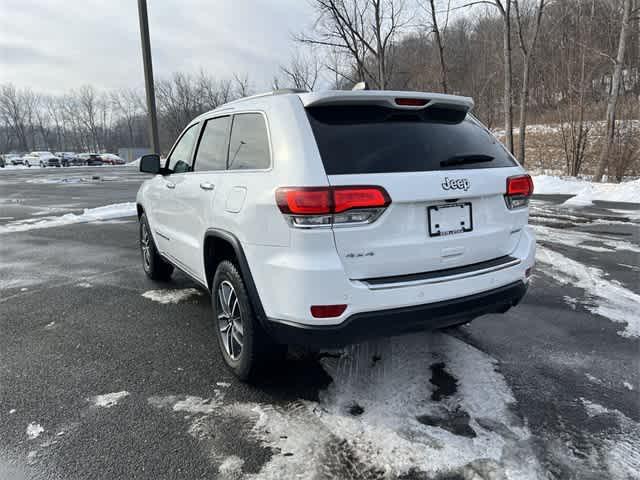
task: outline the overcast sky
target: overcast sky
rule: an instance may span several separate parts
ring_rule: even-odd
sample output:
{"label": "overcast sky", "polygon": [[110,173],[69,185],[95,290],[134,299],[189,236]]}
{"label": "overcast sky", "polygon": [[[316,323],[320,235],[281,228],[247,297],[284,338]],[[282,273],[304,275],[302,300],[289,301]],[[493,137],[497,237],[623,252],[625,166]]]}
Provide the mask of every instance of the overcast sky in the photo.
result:
{"label": "overcast sky", "polygon": [[[30,87],[36,91],[56,93],[87,84],[106,89],[122,87],[143,87],[143,79],[137,5],[137,0],[0,0],[0,83],[11,82],[20,87]],[[166,76],[176,71],[195,72],[204,69],[215,77],[226,78],[235,72],[248,74],[252,88],[259,90],[268,88],[279,64],[287,61],[294,47],[291,32],[298,32],[313,22],[313,14],[306,0],[148,0],[149,17],[154,71],[156,78]]]}

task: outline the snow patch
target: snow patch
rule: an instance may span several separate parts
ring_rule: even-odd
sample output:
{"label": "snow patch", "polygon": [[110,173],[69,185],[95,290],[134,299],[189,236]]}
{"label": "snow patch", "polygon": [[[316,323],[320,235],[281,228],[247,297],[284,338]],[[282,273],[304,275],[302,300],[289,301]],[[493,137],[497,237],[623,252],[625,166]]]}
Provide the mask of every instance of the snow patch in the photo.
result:
{"label": "snow patch", "polygon": [[151,290],[143,293],[142,296],[153,301],[163,304],[176,304],[189,299],[195,296],[200,296],[203,294],[200,290],[193,288],[189,288],[185,289],[169,289]]}
{"label": "snow patch", "polygon": [[0,234],[6,233],[21,232],[37,229],[56,227],[80,223],[84,223],[133,216],[137,215],[137,208],[134,202],[113,204],[100,207],[85,209],[82,214],[74,214],[70,213],[60,216],[56,216],[25,220],[10,222],[0,227]]}
{"label": "snow patch", "polygon": [[585,375],[590,382],[598,384],[603,385],[604,383],[604,382],[596,377],[588,373],[585,374]]}
{"label": "snow patch", "polygon": [[120,400],[121,400],[129,395],[129,392],[125,391],[118,392],[110,393],[95,396],[89,399],[96,407],[110,408],[118,404]]}
{"label": "snow patch", "polygon": [[185,399],[177,402],[172,407],[173,411],[182,411],[194,414],[209,414],[214,412],[217,408],[221,406],[221,397],[217,397],[204,399],[196,396],[187,396]]}
{"label": "snow patch", "polygon": [[27,426],[26,433],[28,437],[28,438],[32,440],[35,439],[40,436],[41,433],[44,432],[44,428],[39,424],[35,423],[31,423]]}
{"label": "snow patch", "polygon": [[[189,429],[190,434],[204,443],[212,458],[217,458],[216,429],[222,420],[238,426],[237,435],[244,435],[247,441],[258,441],[273,452],[271,458],[258,473],[244,477],[264,480],[288,478],[303,478],[353,478],[353,472],[358,472],[358,478],[395,478],[413,472],[428,477],[446,474],[468,478],[507,478],[530,479],[539,478],[540,467],[532,450],[530,432],[512,411],[515,400],[502,375],[497,372],[495,360],[471,346],[446,334],[431,332],[361,344],[347,348],[339,358],[323,358],[323,367],[334,379],[329,388],[320,394],[320,401],[295,401],[288,404],[268,405],[253,403],[222,404],[222,395],[205,400],[200,397],[150,397],[148,402],[157,407],[196,414]],[[456,387],[443,393],[434,378],[434,365],[442,364]],[[461,434],[449,425],[429,423],[420,419],[430,416],[466,422],[466,428]],[[238,471],[242,465],[234,457],[222,457],[221,471]]]}
{"label": "snow patch", "polygon": [[179,397],[175,395],[159,396],[153,396],[148,398],[148,403],[157,408],[169,408],[176,412],[186,412],[190,414],[210,414],[214,412],[222,406],[225,394],[218,389],[214,389],[214,395],[209,398],[204,398],[197,396],[192,396],[188,395],[183,397]]}
{"label": "snow patch", "polygon": [[[562,229],[541,225],[533,225],[537,240],[542,240],[554,243],[562,244],[573,247],[577,247],[596,252],[603,253],[621,250],[632,252],[640,253],[640,247],[626,240],[621,240],[618,238],[612,238],[604,234],[597,235],[582,231]],[[597,246],[586,244],[586,242],[601,243],[604,247]]]}
{"label": "snow patch", "polygon": [[218,469],[219,473],[225,478],[241,478],[242,474],[242,468],[244,464],[244,460],[235,455],[231,455],[223,460]]}
{"label": "snow patch", "polygon": [[614,322],[626,324],[624,330],[617,332],[620,336],[629,338],[640,337],[640,316],[638,316],[638,305],[640,305],[640,295],[625,288],[618,282],[614,280],[607,280],[603,271],[598,268],[586,266],[550,249],[538,245],[535,259],[547,266],[547,273],[560,283],[564,285],[571,285],[583,289],[594,305],[585,305],[586,309],[593,313],[600,315]]}
{"label": "snow patch", "polygon": [[626,381],[624,381],[623,384],[624,387],[629,390],[632,391],[634,390],[634,388],[632,384]]}
{"label": "snow patch", "polygon": [[575,201],[579,204],[586,204],[595,200],[603,201],[640,203],[640,179],[636,180],[619,183],[596,183],[574,177],[563,177],[547,175],[537,175],[533,177],[534,183],[534,193],[539,194],[553,194],[574,195],[580,197]]}

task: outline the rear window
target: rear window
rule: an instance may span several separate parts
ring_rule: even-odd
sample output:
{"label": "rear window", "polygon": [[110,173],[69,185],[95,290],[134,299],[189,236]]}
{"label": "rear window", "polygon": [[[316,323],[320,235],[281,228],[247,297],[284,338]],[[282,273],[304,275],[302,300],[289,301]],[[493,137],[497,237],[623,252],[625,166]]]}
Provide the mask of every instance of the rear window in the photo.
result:
{"label": "rear window", "polygon": [[457,169],[509,167],[516,165],[500,143],[487,131],[463,112],[433,107],[418,111],[405,111],[377,106],[325,106],[308,108],[307,113],[327,175],[427,171]]}

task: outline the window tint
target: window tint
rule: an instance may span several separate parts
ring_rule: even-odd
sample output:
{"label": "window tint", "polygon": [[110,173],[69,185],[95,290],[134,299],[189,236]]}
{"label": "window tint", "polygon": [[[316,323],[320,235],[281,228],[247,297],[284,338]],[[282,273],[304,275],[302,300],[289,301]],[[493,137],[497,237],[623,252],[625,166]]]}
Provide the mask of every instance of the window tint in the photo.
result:
{"label": "window tint", "polygon": [[407,111],[377,106],[325,106],[306,109],[322,159],[327,174],[344,174],[406,172],[477,168],[507,167],[516,165],[498,141],[480,125],[463,112],[433,107],[418,111]]}
{"label": "window tint", "polygon": [[168,169],[173,173],[183,173],[191,171],[192,158],[191,155],[196,136],[198,129],[197,130],[197,124],[190,127],[182,136],[169,157]]}
{"label": "window tint", "polygon": [[208,120],[205,124],[196,155],[195,165],[194,167],[196,171],[207,171],[226,170],[227,150],[228,144],[227,137],[230,120],[229,116]]}
{"label": "window tint", "polygon": [[268,138],[265,121],[261,114],[239,114],[234,116],[230,139],[228,159],[228,168],[236,170],[241,169],[261,169],[268,168],[270,164],[270,155]]}

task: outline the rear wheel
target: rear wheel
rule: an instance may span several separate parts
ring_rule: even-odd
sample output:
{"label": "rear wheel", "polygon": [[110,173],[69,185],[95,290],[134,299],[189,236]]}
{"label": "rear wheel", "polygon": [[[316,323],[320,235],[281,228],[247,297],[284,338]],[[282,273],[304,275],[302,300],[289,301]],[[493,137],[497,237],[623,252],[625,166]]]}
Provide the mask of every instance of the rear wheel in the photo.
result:
{"label": "rear wheel", "polygon": [[173,266],[164,260],[157,250],[148,223],[146,215],[143,213],[140,218],[140,244],[143,266],[145,272],[148,277],[153,280],[164,281],[168,281],[173,271]]}
{"label": "rear wheel", "polygon": [[211,295],[215,329],[218,345],[222,356],[228,368],[240,379],[244,381],[254,378],[259,367],[277,353],[286,352],[286,347],[273,344],[261,327],[254,313],[242,278],[235,264],[226,259],[219,263],[214,276]]}

